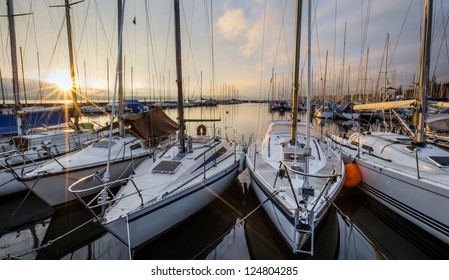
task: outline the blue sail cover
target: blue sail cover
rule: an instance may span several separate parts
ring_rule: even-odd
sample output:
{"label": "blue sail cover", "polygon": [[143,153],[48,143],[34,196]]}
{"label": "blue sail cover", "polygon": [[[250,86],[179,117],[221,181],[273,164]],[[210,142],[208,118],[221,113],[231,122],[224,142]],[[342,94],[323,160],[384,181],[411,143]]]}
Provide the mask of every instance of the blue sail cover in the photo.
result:
{"label": "blue sail cover", "polygon": [[[61,108],[57,110],[52,109],[50,110],[40,110],[25,112],[24,115],[24,122],[23,124],[24,130],[45,126],[52,126],[68,122],[69,118],[67,112]],[[17,134],[17,125],[16,114],[12,113],[7,113],[5,114],[0,114],[0,134],[9,135],[13,135]]]}
{"label": "blue sail cover", "polygon": [[125,103],[127,107],[133,111],[138,111],[143,112],[145,108],[144,105],[137,100],[125,100]]}

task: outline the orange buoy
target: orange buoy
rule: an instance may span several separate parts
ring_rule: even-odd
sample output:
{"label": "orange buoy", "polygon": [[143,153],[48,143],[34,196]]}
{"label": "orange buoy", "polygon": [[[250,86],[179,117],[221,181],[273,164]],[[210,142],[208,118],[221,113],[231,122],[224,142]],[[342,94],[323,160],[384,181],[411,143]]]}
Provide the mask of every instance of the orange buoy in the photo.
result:
{"label": "orange buoy", "polygon": [[344,182],[344,187],[354,187],[358,185],[362,180],[362,176],[359,169],[356,164],[352,163],[345,164],[346,174]]}

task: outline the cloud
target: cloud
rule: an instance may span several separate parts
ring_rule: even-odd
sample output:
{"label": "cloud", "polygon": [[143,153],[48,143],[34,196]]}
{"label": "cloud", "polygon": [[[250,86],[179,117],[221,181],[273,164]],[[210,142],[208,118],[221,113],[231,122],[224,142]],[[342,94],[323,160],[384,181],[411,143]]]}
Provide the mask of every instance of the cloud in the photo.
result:
{"label": "cloud", "polygon": [[245,34],[246,39],[244,44],[241,44],[239,50],[240,50],[240,54],[246,57],[253,55],[255,51],[259,51],[259,50],[261,43],[261,38],[263,34],[261,30],[263,25],[260,24],[260,22],[256,22],[249,28]]}
{"label": "cloud", "polygon": [[223,16],[218,19],[218,26],[220,34],[226,39],[230,40],[234,40],[238,38],[241,34],[246,32],[248,28],[248,24],[244,16],[244,11],[241,9],[232,9],[234,10],[229,10],[225,12]]}

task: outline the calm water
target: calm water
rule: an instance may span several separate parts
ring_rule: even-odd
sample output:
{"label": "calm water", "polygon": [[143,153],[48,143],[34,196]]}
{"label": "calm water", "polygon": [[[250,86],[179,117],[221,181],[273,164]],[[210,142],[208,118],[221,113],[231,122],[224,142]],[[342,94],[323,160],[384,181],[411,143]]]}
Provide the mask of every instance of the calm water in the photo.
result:
{"label": "calm water", "polygon": [[[41,259],[105,259],[110,260],[130,258],[130,252],[133,259],[335,259],[449,259],[449,248],[369,198],[356,188],[343,189],[316,236],[315,251],[314,256],[293,255],[275,230],[262,208],[252,212],[259,204],[249,183],[249,176],[246,169],[220,198],[175,228],[139,249],[131,252],[126,246],[91,220],[91,216],[81,205],[55,210],[49,207],[32,194],[26,197],[22,195],[2,201],[0,205],[0,258]],[[273,119],[290,119],[290,114],[269,113],[266,104],[241,104],[237,105],[225,105],[209,108],[186,108],[185,118],[218,118],[222,120],[215,126],[221,128],[221,135],[240,140],[246,141],[260,136],[264,128],[262,125]],[[318,136],[330,133],[350,132],[359,129],[356,124],[314,120],[314,132]],[[84,121],[106,122],[108,118],[100,116],[85,116]],[[186,129],[191,134],[196,133],[196,123]],[[176,110],[166,110],[169,117],[176,118]],[[304,114],[299,117],[305,120]]]}

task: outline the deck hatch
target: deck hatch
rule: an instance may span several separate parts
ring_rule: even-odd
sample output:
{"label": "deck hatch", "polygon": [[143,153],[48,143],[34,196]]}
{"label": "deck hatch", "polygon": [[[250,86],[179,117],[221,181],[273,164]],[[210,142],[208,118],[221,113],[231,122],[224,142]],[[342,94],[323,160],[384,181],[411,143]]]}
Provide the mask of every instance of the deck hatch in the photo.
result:
{"label": "deck hatch", "polygon": [[287,161],[294,161],[296,157],[296,161],[298,162],[305,162],[305,158],[304,154],[300,153],[284,153],[284,160]]}
{"label": "deck hatch", "polygon": [[155,173],[166,173],[171,174],[175,173],[179,166],[180,166],[181,162],[177,161],[161,161],[158,165],[153,168],[152,172]]}

